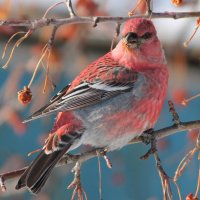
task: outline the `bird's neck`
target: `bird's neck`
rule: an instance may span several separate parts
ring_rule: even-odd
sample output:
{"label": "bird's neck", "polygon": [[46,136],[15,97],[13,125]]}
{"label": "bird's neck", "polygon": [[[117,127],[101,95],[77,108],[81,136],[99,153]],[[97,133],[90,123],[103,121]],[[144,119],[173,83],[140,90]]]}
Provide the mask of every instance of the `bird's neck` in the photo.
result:
{"label": "bird's neck", "polygon": [[145,47],[141,47],[140,49],[127,49],[127,46],[126,48],[121,40],[116,47],[112,51],[112,56],[114,59],[115,60],[121,64],[134,69],[138,70],[144,68],[149,68],[157,66],[159,66],[161,67],[166,65],[166,61],[162,47],[159,41],[157,39],[153,44],[145,45]]}

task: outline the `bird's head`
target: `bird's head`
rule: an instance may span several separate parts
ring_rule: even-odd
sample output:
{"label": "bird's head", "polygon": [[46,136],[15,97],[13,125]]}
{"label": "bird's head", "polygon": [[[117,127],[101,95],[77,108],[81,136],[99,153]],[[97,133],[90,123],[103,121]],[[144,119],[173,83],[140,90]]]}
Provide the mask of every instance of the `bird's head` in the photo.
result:
{"label": "bird's head", "polygon": [[143,46],[147,46],[147,45],[152,43],[157,40],[156,31],[152,21],[145,19],[140,18],[138,19],[132,19],[126,22],[122,32],[122,40],[126,48],[131,51],[132,50],[139,49]]}
{"label": "bird's head", "polygon": [[123,28],[122,33],[122,38],[116,47],[112,52],[113,56],[117,59],[121,61],[122,63],[125,62],[124,64],[129,65],[134,65],[135,62],[144,64],[147,63],[153,64],[154,62],[158,64],[158,62],[163,63],[165,63],[165,59],[161,45],[157,37],[156,29],[155,28],[151,20],[142,18],[134,18],[136,19],[131,19],[126,22]]}

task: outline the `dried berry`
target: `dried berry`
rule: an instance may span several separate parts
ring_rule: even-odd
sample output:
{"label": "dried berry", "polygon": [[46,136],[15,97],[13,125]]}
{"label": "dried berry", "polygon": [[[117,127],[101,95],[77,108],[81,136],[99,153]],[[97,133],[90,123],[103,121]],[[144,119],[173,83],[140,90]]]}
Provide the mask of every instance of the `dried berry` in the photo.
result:
{"label": "dried berry", "polygon": [[29,88],[26,86],[24,86],[24,89],[19,91],[18,94],[18,100],[22,105],[26,105],[27,104],[31,101],[32,97],[31,91],[30,88]]}
{"label": "dried berry", "polygon": [[199,17],[196,22],[196,26],[200,26],[200,17]]}
{"label": "dried berry", "polygon": [[183,1],[181,0],[172,0],[172,2],[175,6],[179,6],[182,5]]}
{"label": "dried berry", "polygon": [[191,193],[187,195],[186,200],[198,200],[198,198],[196,197]]}

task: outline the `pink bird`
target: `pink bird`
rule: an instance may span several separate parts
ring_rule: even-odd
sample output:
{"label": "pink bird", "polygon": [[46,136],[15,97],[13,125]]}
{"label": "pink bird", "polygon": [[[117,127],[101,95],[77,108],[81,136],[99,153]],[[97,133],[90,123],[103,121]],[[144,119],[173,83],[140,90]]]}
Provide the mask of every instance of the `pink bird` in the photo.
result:
{"label": "pink bird", "polygon": [[151,20],[140,18],[135,19],[131,19],[125,23],[122,33],[122,38],[113,50],[86,67],[75,79],[72,83],[64,88],[55,96],[51,99],[49,103],[26,120],[26,122],[58,112],[57,118],[53,128],[46,142],[43,150],[31,164],[21,177],[15,189],[19,189],[26,186],[32,193],[38,193],[45,183],[53,168],[64,154],[82,145],[90,145],[96,148],[104,147],[110,151],[122,148],[132,139],[141,135],[144,131],[153,127],[159,116],[165,99],[168,82],[168,71],[165,56],[154,26]]}

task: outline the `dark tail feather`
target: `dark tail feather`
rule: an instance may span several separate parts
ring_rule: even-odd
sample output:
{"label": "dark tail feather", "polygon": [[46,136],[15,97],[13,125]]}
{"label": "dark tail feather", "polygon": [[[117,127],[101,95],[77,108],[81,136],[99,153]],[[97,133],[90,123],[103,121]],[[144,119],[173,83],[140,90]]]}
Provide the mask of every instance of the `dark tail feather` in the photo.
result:
{"label": "dark tail feather", "polygon": [[71,145],[72,144],[68,144],[64,149],[57,151],[54,152],[48,155],[44,153],[44,151],[41,152],[38,156],[31,164],[28,168],[22,175],[19,180],[16,186],[17,191],[18,190],[26,186],[27,187],[28,187],[31,192],[37,194],[41,189],[44,185],[53,169],[56,164],[70,147]]}

